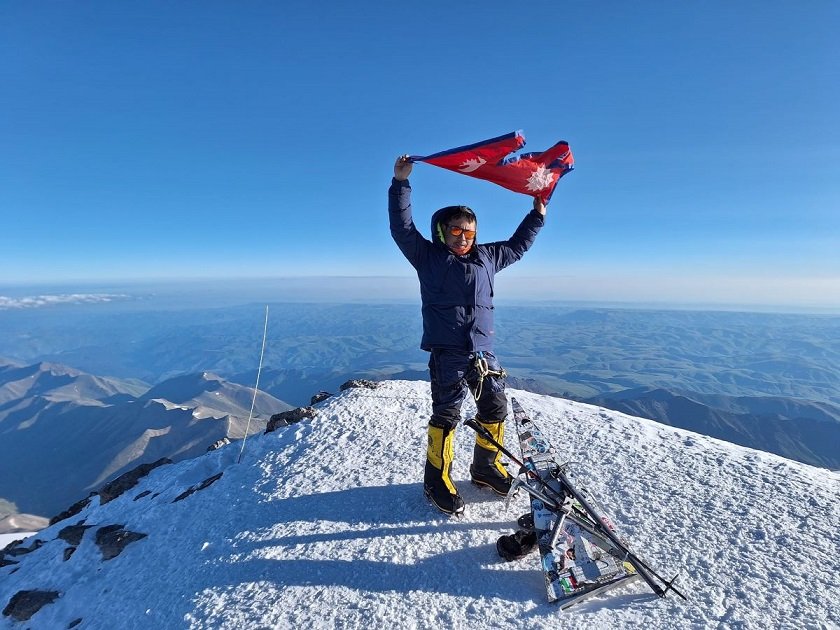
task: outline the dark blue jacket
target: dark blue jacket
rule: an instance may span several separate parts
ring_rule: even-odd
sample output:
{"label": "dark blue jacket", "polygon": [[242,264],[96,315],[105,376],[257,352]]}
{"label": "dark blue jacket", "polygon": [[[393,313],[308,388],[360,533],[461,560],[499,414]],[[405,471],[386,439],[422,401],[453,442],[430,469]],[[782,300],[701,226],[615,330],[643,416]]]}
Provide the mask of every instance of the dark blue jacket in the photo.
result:
{"label": "dark blue jacket", "polygon": [[[433,242],[423,237],[416,228],[412,218],[410,185],[407,180],[401,181],[393,179],[389,192],[389,213],[391,234],[401,251],[416,270],[421,290],[423,329],[421,349],[445,348],[469,351],[492,351],[494,336],[494,282],[495,274],[521,258],[530,247],[544,223],[544,217],[534,209],[527,215],[509,240],[485,244],[475,244],[466,256],[456,256],[436,236]],[[435,235],[439,211],[432,216],[432,234]]]}

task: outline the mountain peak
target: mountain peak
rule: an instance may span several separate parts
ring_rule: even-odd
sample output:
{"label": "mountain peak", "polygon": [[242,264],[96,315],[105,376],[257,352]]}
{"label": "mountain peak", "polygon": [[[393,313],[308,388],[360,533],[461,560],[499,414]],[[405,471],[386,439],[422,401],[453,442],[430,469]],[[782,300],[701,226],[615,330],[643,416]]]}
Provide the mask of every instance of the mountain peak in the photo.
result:
{"label": "mountain peak", "polygon": [[219,390],[223,388],[242,390],[248,389],[245,386],[234,384],[211,372],[198,372],[174,376],[154,385],[141,398],[165,398],[173,402],[184,402],[205,393]]}
{"label": "mountain peak", "polygon": [[[238,446],[228,446],[196,458],[155,469],[132,490],[102,506],[96,499],[78,515],[41,531],[14,564],[0,568],[0,607],[24,590],[58,594],[31,618],[32,627],[66,627],[81,619],[92,627],[170,627],[441,626],[491,628],[511,626],[554,627],[587,628],[600,626],[707,627],[723,623],[756,627],[829,625],[840,617],[840,603],[833,596],[838,568],[836,524],[840,518],[840,474],[592,406],[520,391],[512,391],[603,505],[633,550],[666,575],[680,574],[679,586],[691,600],[657,599],[641,584],[631,585],[565,613],[545,602],[538,557],[532,555],[508,565],[496,556],[495,540],[515,528],[515,518],[529,509],[524,496],[515,497],[507,511],[504,502],[467,482],[474,435],[463,426],[456,434],[454,476],[468,505],[464,519],[450,519],[433,510],[422,496],[422,474],[426,423],[431,410],[428,382],[385,381],[376,390],[350,389],[319,404],[317,417],[247,441],[240,464]],[[102,546],[108,536],[130,541],[112,557]],[[75,546],[58,536],[67,525],[82,525]],[[505,442],[517,453],[512,425]],[[464,416],[475,414],[475,406],[465,403]],[[159,588],[159,576],[166,575],[167,589]]]}

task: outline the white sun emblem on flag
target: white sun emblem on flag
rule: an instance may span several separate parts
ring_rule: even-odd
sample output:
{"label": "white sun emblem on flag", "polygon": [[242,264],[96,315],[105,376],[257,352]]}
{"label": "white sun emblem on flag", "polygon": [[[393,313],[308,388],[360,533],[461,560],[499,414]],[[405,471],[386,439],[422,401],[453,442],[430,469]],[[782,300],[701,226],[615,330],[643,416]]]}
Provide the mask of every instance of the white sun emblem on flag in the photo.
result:
{"label": "white sun emblem on flag", "polygon": [[552,171],[548,169],[543,165],[539,165],[529,178],[526,186],[528,190],[536,192],[547,188],[554,182],[554,175]]}
{"label": "white sun emblem on flag", "polygon": [[473,172],[479,168],[487,162],[484,159],[479,157],[480,158],[472,158],[467,160],[457,168],[464,173],[469,173]]}

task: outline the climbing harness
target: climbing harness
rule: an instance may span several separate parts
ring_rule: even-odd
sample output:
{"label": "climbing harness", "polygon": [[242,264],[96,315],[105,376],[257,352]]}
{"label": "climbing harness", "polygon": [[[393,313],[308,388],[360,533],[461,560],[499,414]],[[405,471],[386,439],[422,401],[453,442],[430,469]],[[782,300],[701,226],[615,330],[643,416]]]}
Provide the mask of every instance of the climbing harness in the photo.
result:
{"label": "climbing harness", "polygon": [[476,371],[478,376],[478,381],[474,390],[471,390],[476,401],[482,396],[484,379],[488,376],[493,376],[504,379],[507,375],[503,367],[498,370],[491,370],[487,360],[482,351],[477,352],[473,363],[473,367]]}

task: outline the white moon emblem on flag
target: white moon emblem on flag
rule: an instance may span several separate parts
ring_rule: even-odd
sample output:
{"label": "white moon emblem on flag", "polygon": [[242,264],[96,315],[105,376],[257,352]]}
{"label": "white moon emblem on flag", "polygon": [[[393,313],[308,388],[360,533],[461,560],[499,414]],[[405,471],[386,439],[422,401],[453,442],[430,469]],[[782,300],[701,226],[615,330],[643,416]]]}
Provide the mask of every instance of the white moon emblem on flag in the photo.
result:
{"label": "white moon emblem on flag", "polygon": [[473,172],[479,168],[487,162],[482,158],[472,158],[467,160],[457,168],[461,173],[469,173]]}
{"label": "white moon emblem on flag", "polygon": [[552,171],[548,169],[546,169],[544,165],[539,165],[529,178],[526,186],[529,191],[537,192],[549,187],[554,182],[554,175]]}

